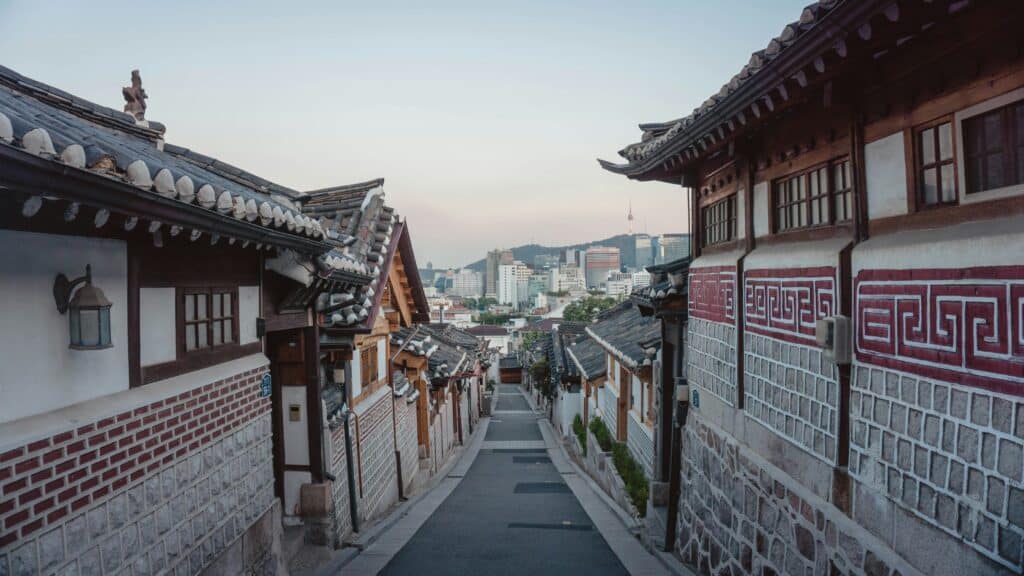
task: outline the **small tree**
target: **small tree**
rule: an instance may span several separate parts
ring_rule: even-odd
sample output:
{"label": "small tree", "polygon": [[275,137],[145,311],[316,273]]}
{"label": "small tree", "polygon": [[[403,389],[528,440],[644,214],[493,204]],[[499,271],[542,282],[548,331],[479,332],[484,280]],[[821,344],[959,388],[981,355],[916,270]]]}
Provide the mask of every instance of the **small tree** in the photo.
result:
{"label": "small tree", "polygon": [[549,399],[553,397],[553,391],[550,380],[550,366],[546,357],[544,357],[532,364],[530,368],[530,375],[533,381],[544,396]]}
{"label": "small tree", "polygon": [[616,304],[616,300],[610,297],[596,296],[588,296],[567,305],[563,313],[563,318],[568,321],[592,322],[599,313],[612,307]]}

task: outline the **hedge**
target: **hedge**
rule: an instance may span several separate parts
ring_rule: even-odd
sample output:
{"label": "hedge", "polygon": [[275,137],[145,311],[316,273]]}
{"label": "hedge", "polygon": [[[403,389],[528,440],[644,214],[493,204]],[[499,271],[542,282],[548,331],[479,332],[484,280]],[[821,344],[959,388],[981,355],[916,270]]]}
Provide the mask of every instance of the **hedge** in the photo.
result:
{"label": "hedge", "polygon": [[610,432],[600,418],[595,417],[591,420],[590,429],[598,443],[603,451],[611,451],[613,463],[625,485],[627,493],[641,517],[645,517],[647,500],[649,495],[649,485],[642,467],[629,450],[626,444],[613,441]]}
{"label": "hedge", "polygon": [[583,454],[585,457],[587,453],[587,443],[586,428],[583,423],[581,415],[577,414],[572,423],[572,428],[582,448]]}

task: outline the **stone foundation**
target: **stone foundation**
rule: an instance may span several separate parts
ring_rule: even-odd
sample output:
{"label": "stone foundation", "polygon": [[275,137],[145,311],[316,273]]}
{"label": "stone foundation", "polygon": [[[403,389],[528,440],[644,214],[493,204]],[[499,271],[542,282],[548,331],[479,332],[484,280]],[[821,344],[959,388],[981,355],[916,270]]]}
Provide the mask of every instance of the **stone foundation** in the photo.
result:
{"label": "stone foundation", "polygon": [[809,575],[848,574],[923,576],[889,548],[828,502],[816,497],[785,473],[763,460],[717,428],[703,421],[699,415],[691,414],[683,433],[681,498],[678,525],[677,554],[704,574]]}
{"label": "stone foundation", "polygon": [[270,400],[260,396],[259,382],[267,367],[262,366],[91,422],[7,450],[0,455],[0,478],[4,478],[0,514],[5,532],[0,541],[0,574],[50,574],[55,572],[86,574],[198,574],[221,556],[274,506]]}

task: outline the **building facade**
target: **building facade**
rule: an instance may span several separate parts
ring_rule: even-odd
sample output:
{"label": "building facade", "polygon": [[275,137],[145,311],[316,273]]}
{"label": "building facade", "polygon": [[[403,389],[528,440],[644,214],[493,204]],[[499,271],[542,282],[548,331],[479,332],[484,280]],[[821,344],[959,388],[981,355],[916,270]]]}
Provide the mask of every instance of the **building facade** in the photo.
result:
{"label": "building facade", "polygon": [[608,272],[619,271],[621,265],[619,249],[614,247],[595,246],[587,249],[585,253],[585,261],[586,283],[588,289],[603,289],[607,283]]}
{"label": "building facade", "polygon": [[813,4],[690,117],[651,126],[643,142],[625,148],[626,164],[604,166],[630,177],[678,182],[690,189],[694,259],[689,268],[686,347],[676,363],[687,414],[680,434],[674,535],[667,546],[705,573],[828,572],[927,574],[1018,574],[1024,567],[1024,479],[1022,407],[1024,352],[1018,344],[1024,233],[1023,172],[1012,166],[1019,154],[1011,143],[1020,129],[1010,120],[1024,101],[1024,66],[1014,40],[1024,12],[1015,2],[941,2],[925,4],[832,1]]}

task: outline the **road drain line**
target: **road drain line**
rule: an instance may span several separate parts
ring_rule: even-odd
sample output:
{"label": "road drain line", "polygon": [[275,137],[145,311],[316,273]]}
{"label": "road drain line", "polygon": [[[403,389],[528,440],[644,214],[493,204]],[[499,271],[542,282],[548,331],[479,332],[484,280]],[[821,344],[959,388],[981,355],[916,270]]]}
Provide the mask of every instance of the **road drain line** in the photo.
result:
{"label": "road drain line", "polygon": [[584,531],[593,531],[592,525],[565,523],[523,523],[517,522],[508,524],[508,528],[534,529],[555,530]]}
{"label": "road drain line", "polygon": [[570,493],[568,485],[562,482],[537,482],[535,483],[517,483],[514,489],[514,493],[519,494],[533,494],[556,493]]}
{"label": "road drain line", "polygon": [[513,457],[513,464],[534,464],[551,463],[550,457],[545,456],[517,456]]}

